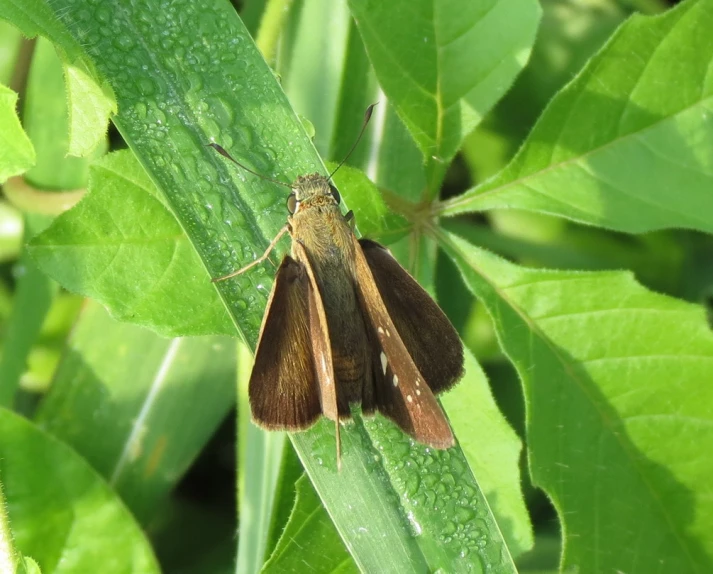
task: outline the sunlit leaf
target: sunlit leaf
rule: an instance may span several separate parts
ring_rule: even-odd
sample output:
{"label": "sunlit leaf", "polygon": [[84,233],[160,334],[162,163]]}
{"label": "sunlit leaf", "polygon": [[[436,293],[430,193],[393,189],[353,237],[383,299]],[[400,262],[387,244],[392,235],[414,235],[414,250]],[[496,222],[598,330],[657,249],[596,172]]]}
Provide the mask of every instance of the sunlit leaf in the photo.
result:
{"label": "sunlit leaf", "polygon": [[67,289],[100,300],[118,318],[149,326],[167,335],[192,335],[214,333],[234,334],[235,330],[226,313],[216,291],[190,243],[174,217],[156,197],[158,192],[131,152],[116,152],[91,167],[90,194],[70,211],[59,216],[47,231],[32,240],[30,251],[40,267]]}
{"label": "sunlit leaf", "polygon": [[713,461],[707,454],[713,447],[713,368],[713,337],[700,307],[647,291],[626,272],[588,273],[529,269],[513,265],[449,234],[439,232],[440,242],[462,272],[466,284],[487,308],[492,318],[503,350],[514,364],[523,383],[526,400],[529,461],[533,481],[549,494],[563,524],[564,548],[563,566],[594,571],[648,572],[660,569],[681,573],[706,571],[712,567],[713,541],[708,533],[713,511],[710,479]]}
{"label": "sunlit leaf", "polygon": [[425,158],[446,165],[459,149],[461,142],[505,92],[527,60],[535,35],[540,13],[538,3],[530,0],[457,0],[446,2],[419,0],[408,2],[371,2],[367,0],[350,0],[350,5],[379,81],[390,101],[395,106]]}
{"label": "sunlit leaf", "polygon": [[524,209],[563,216],[578,221],[635,234],[674,226],[713,232],[713,193],[713,82],[710,72],[713,61],[713,1],[692,0],[656,17],[635,16],[625,23],[571,84],[558,94],[545,111],[515,159],[502,173],[463,195],[446,202],[439,211],[446,214],[501,208]]}
{"label": "sunlit leaf", "polygon": [[16,110],[17,94],[5,86],[0,85],[0,183],[4,182],[10,177],[21,174],[35,163],[35,152],[31,143],[24,131],[18,119]]}
{"label": "sunlit leaf", "polygon": [[315,573],[355,573],[359,571],[347,551],[321,501],[306,477],[302,476],[295,484],[296,498],[292,513],[276,549],[261,572],[279,574],[290,572],[302,572],[306,568]]}

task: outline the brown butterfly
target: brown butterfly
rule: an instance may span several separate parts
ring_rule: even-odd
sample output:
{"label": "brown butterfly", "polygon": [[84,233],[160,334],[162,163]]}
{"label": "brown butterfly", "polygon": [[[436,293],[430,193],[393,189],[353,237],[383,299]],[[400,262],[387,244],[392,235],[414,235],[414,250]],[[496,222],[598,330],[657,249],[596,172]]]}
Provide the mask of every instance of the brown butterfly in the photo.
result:
{"label": "brown butterfly", "polygon": [[[381,245],[366,239],[357,239],[353,231],[353,212],[341,215],[339,193],[326,176],[315,174],[299,177],[290,187],[288,221],[262,256],[243,269],[213,281],[231,278],[264,261],[285,232],[292,237],[292,254],[285,256],[278,270],[262,323],[248,391],[255,423],[270,430],[301,430],[310,427],[322,414],[336,422],[338,464],[340,459],[339,421],[351,418],[350,405],[360,404],[364,415],[378,411],[395,422],[406,433],[421,443],[440,449],[451,447],[455,443],[449,424],[435,397],[455,384],[463,373],[463,348],[456,330],[430,296]],[[253,174],[217,144],[209,144],[219,152]],[[371,105],[365,117],[362,133],[371,114]]]}

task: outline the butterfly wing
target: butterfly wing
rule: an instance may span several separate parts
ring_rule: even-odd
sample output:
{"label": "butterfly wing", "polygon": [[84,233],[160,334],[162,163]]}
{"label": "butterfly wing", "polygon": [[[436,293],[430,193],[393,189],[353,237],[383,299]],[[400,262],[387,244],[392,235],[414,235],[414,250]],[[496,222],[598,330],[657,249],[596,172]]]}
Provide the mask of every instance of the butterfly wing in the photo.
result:
{"label": "butterfly wing", "polygon": [[295,241],[293,245],[294,254],[303,265],[309,281],[308,309],[313,353],[313,358],[320,396],[321,409],[324,415],[335,422],[336,453],[338,469],[341,465],[341,446],[336,381],[327,319],[324,305],[312,267],[304,247],[299,241]]}
{"label": "butterfly wing", "polygon": [[[370,336],[378,352],[374,353],[373,363],[374,399],[378,410],[391,419],[405,432],[420,442],[438,448],[448,448],[454,444],[454,439],[448,423],[424,375],[420,372],[390,314],[381,295],[368,261],[361,245],[356,245],[355,258],[358,291],[364,317],[370,331]],[[419,324],[418,330],[426,330],[432,327],[427,324]],[[392,280],[384,276],[385,271],[380,269],[382,279]],[[413,281],[399,265],[399,270]],[[403,280],[397,272],[395,281]],[[410,340],[416,337],[409,333],[406,337]],[[393,267],[387,269],[395,273]]]}
{"label": "butterfly wing", "polygon": [[303,429],[313,424],[322,412],[318,376],[313,359],[309,317],[310,282],[304,267],[289,256],[285,256],[277,273],[261,328],[254,364],[249,384],[249,395],[253,419],[262,427],[273,430],[296,430]]}
{"label": "butterfly wing", "polygon": [[392,320],[416,366],[433,393],[438,394],[449,389],[462,377],[464,361],[463,348],[459,335],[446,316],[429,295],[394,258],[387,249],[372,240],[360,239],[359,243],[366,259],[381,297]]}

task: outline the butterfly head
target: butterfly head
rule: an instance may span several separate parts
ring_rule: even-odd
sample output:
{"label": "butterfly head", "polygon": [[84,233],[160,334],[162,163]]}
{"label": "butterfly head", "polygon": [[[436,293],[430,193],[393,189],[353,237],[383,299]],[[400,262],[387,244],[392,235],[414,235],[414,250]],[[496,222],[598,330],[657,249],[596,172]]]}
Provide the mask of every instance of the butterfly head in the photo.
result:
{"label": "butterfly head", "polygon": [[292,186],[292,191],[288,198],[287,205],[291,214],[296,213],[299,209],[303,209],[309,207],[332,206],[338,206],[340,202],[340,194],[334,185],[324,176],[317,173],[298,177]]}

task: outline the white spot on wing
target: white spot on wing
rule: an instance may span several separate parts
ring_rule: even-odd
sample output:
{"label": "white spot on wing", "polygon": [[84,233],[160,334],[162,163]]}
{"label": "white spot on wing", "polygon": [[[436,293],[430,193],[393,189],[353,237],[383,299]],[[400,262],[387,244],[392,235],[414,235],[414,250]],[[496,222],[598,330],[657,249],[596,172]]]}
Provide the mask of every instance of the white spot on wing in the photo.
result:
{"label": "white spot on wing", "polygon": [[384,333],[384,331],[382,327],[378,327],[377,332],[378,330],[378,333],[383,335]]}
{"label": "white spot on wing", "polygon": [[421,395],[421,391],[417,389],[416,392],[417,396],[420,396]]}
{"label": "white spot on wing", "polygon": [[407,401],[410,403],[414,402],[413,401],[412,395],[407,395]]}
{"label": "white spot on wing", "polygon": [[390,331],[387,329],[385,332],[387,337],[391,337]]}
{"label": "white spot on wing", "polygon": [[394,387],[397,387],[399,383],[398,377],[399,376],[395,375],[393,377],[393,383]]}
{"label": "white spot on wing", "polygon": [[387,359],[386,355],[382,352],[381,351],[380,357],[383,374],[386,374],[387,366]]}

